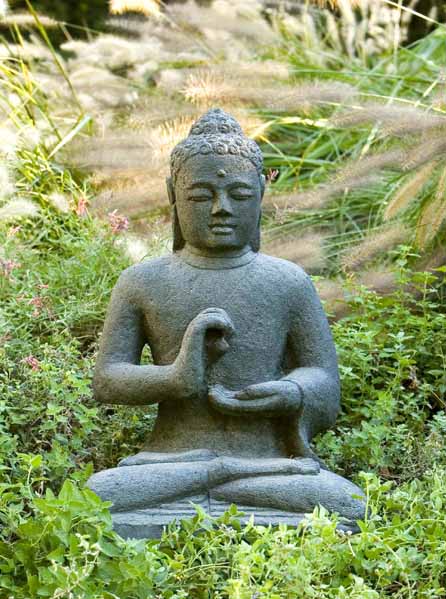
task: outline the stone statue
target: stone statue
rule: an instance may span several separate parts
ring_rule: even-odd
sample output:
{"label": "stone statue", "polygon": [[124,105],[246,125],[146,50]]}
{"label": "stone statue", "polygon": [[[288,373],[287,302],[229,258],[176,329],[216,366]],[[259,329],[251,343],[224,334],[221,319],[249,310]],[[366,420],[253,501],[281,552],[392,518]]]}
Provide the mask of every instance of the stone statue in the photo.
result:
{"label": "stone statue", "polygon": [[[311,437],[333,425],[338,411],[340,391],[336,353],[325,314],[309,277],[295,264],[259,253],[261,204],[265,186],[262,155],[256,143],[245,137],[237,121],[220,109],[212,109],[194,124],[189,135],[171,154],[171,177],[166,181],[173,215],[173,254],[143,262],[124,271],[114,289],[104,329],[94,380],[95,397],[101,402],[132,406],[159,404],[155,427],[141,452],[121,461],[118,467],[93,474],[88,486],[104,499],[111,501],[115,529],[124,536],[145,537],[155,536],[166,522],[194,513],[193,502],[216,516],[233,503],[259,523],[295,523],[319,504],[345,518],[347,525],[365,515],[361,489],[326,469],[310,447]],[[153,365],[139,365],[144,345],[151,349]]]}

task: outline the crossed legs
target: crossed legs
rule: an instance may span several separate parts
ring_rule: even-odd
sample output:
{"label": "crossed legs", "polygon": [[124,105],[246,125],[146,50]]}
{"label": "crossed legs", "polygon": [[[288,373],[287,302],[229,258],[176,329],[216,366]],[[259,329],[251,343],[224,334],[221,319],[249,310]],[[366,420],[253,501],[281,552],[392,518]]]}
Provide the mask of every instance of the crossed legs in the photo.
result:
{"label": "crossed legs", "polygon": [[156,463],[122,466],[94,474],[88,481],[88,486],[104,500],[113,502],[112,512],[129,511],[154,507],[180,499],[208,492],[213,499],[246,506],[263,507],[297,513],[309,513],[319,504],[350,520],[362,518],[364,514],[364,503],[359,497],[363,495],[360,489],[344,478],[325,470],[320,470],[316,461],[305,459],[240,459],[229,457],[219,457],[210,460]]}

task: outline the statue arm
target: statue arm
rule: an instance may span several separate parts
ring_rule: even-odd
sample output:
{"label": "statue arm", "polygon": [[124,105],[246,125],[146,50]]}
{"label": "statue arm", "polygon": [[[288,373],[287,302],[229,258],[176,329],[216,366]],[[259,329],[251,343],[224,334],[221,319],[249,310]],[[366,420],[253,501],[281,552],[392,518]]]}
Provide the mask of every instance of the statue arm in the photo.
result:
{"label": "statue arm", "polygon": [[340,395],[340,385],[336,352],[329,325],[318,295],[309,276],[303,274],[293,310],[293,315],[289,338],[291,347],[297,366],[283,378],[296,384],[300,391],[302,405],[299,420],[299,434],[304,444],[308,444],[312,437],[319,432],[325,430],[334,424],[339,409]]}
{"label": "statue arm", "polygon": [[[141,352],[146,342],[143,323],[144,316],[138,298],[138,279],[133,269],[127,269],[121,276],[113,292],[104,327],[93,383],[95,397],[99,402],[135,405],[148,405],[161,402],[167,399],[188,399],[207,395],[206,371],[208,362],[216,359],[228,350],[229,346],[225,338],[233,333],[233,324],[225,311],[217,308],[203,310],[190,322],[184,334],[180,350],[174,362],[167,365],[140,365]],[[209,329],[214,332],[214,342],[210,353],[206,341]]]}
{"label": "statue arm", "polygon": [[145,341],[142,311],[138,301],[138,292],[132,268],[123,272],[114,289],[108,310],[100,345],[93,383],[95,399],[103,403],[138,405],[146,405],[160,402],[174,393],[172,365],[161,366],[155,365],[140,365],[140,360]]}

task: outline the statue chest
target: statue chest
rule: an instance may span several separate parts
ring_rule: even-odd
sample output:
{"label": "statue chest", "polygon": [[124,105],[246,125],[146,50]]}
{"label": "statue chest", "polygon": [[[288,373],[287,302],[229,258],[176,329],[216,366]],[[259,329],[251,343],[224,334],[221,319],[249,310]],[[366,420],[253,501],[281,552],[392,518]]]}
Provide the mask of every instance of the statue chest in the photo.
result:
{"label": "statue chest", "polygon": [[143,306],[145,332],[155,363],[166,364],[173,362],[179,351],[184,334],[189,323],[203,310],[214,307],[224,309],[230,316],[236,331],[229,341],[230,350],[213,366],[210,377],[233,388],[240,388],[247,384],[281,376],[283,363],[286,358],[287,338],[290,324],[289,307],[285,292],[280,285],[243,269],[224,271],[214,271],[196,270],[186,276],[172,277],[165,281]]}

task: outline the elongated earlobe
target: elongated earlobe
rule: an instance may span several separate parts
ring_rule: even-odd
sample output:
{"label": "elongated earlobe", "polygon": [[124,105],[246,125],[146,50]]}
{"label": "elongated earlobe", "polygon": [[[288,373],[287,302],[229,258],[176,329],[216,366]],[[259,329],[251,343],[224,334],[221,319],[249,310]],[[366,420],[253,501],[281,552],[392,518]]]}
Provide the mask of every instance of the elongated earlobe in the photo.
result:
{"label": "elongated earlobe", "polygon": [[174,205],[176,200],[173,182],[171,177],[167,177],[166,179],[166,183],[169,201],[172,206]]}
{"label": "elongated earlobe", "polygon": [[262,174],[260,177],[261,194],[262,200],[264,195],[266,184],[266,179],[265,175]]}
{"label": "elongated earlobe", "polygon": [[174,252],[182,249],[185,245],[185,241],[183,236],[181,230],[177,213],[176,204],[176,199],[174,186],[172,177],[166,178],[166,183],[169,201],[171,206],[172,224],[173,242],[173,246],[172,248]]}

